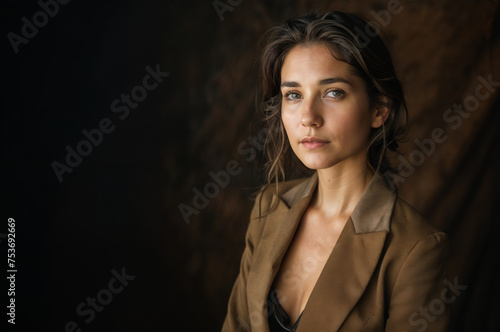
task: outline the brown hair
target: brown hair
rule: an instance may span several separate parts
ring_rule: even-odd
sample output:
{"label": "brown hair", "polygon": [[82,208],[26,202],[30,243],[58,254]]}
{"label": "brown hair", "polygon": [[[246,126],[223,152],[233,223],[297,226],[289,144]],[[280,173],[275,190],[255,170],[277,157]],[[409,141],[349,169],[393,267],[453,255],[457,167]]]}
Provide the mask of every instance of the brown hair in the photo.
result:
{"label": "brown hair", "polygon": [[386,149],[394,151],[398,150],[398,143],[407,131],[407,108],[401,83],[396,76],[390,53],[376,31],[364,20],[354,15],[335,11],[323,15],[311,13],[299,18],[288,20],[285,24],[271,28],[264,36],[266,42],[261,59],[262,91],[262,103],[261,107],[264,123],[268,131],[264,147],[265,168],[267,180],[267,184],[264,189],[274,183],[278,192],[279,182],[284,181],[287,176],[297,171],[307,174],[307,168],[300,162],[291,149],[281,118],[281,108],[282,96],[280,88],[281,80],[281,71],[285,58],[290,50],[296,46],[318,44],[327,46],[337,60],[345,62],[354,67],[354,72],[364,80],[371,107],[387,107],[389,111],[387,119],[381,127],[371,129],[367,152],[367,166],[376,172],[383,173],[391,169],[386,156]]}

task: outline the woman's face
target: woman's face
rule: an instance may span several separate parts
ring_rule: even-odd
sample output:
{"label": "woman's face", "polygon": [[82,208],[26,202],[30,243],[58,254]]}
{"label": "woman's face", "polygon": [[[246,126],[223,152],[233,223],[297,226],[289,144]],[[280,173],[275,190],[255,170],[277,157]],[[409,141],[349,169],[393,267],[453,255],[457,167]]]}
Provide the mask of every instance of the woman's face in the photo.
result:
{"label": "woman's face", "polygon": [[371,110],[369,100],[364,82],[360,77],[353,74],[354,68],[348,64],[335,59],[326,46],[318,45],[310,46],[297,46],[290,51],[286,57],[281,72],[281,91],[283,96],[281,113],[284,125],[291,147],[299,159],[310,169],[326,169],[342,163],[346,167],[366,165],[366,151],[370,128],[381,126],[377,121],[376,112]]}

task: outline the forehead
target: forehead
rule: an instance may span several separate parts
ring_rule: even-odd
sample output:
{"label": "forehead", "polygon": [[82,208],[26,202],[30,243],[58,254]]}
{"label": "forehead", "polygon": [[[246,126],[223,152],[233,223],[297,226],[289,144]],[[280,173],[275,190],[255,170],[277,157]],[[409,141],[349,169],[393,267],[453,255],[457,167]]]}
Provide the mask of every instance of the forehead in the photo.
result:
{"label": "forehead", "polygon": [[341,77],[354,79],[356,71],[354,67],[345,62],[339,60],[335,58],[334,54],[326,45],[298,45],[291,49],[286,56],[281,71],[281,81],[299,80],[303,81],[314,80],[330,77]]}

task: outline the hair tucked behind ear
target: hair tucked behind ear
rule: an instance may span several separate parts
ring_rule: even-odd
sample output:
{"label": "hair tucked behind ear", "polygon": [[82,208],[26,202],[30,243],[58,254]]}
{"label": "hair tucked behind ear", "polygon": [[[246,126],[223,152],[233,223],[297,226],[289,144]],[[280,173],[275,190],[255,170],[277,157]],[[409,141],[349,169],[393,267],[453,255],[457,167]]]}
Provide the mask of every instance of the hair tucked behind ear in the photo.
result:
{"label": "hair tucked behind ear", "polygon": [[299,45],[323,45],[329,48],[335,58],[352,66],[357,74],[364,80],[371,106],[381,109],[388,108],[388,117],[380,128],[372,128],[367,147],[367,166],[376,172],[383,173],[391,169],[386,156],[387,149],[397,151],[399,142],[407,131],[407,108],[401,83],[396,75],[390,54],[380,37],[366,21],[354,15],[335,11],[323,15],[312,13],[288,21],[284,24],[270,29],[264,36],[266,42],[261,59],[262,91],[262,101],[259,109],[268,132],[264,145],[264,166],[267,184],[262,190],[274,184],[277,194],[279,190],[279,183],[283,181],[291,174],[297,171],[307,175],[309,170],[300,162],[291,149],[281,118],[281,110],[282,96],[280,88],[281,80],[281,71],[285,58],[291,49]]}

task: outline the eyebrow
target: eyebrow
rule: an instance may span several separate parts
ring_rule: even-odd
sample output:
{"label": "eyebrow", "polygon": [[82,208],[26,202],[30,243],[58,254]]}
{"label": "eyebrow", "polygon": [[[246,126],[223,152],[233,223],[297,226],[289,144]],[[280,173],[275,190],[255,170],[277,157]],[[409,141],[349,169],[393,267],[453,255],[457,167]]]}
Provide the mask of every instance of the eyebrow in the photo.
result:
{"label": "eyebrow", "polygon": [[[333,78],[329,78],[323,79],[319,81],[319,85],[325,85],[340,82],[348,84],[352,86],[352,83],[345,79],[340,77],[331,77]],[[282,87],[301,87],[300,83],[293,81],[285,81],[279,86]]]}

